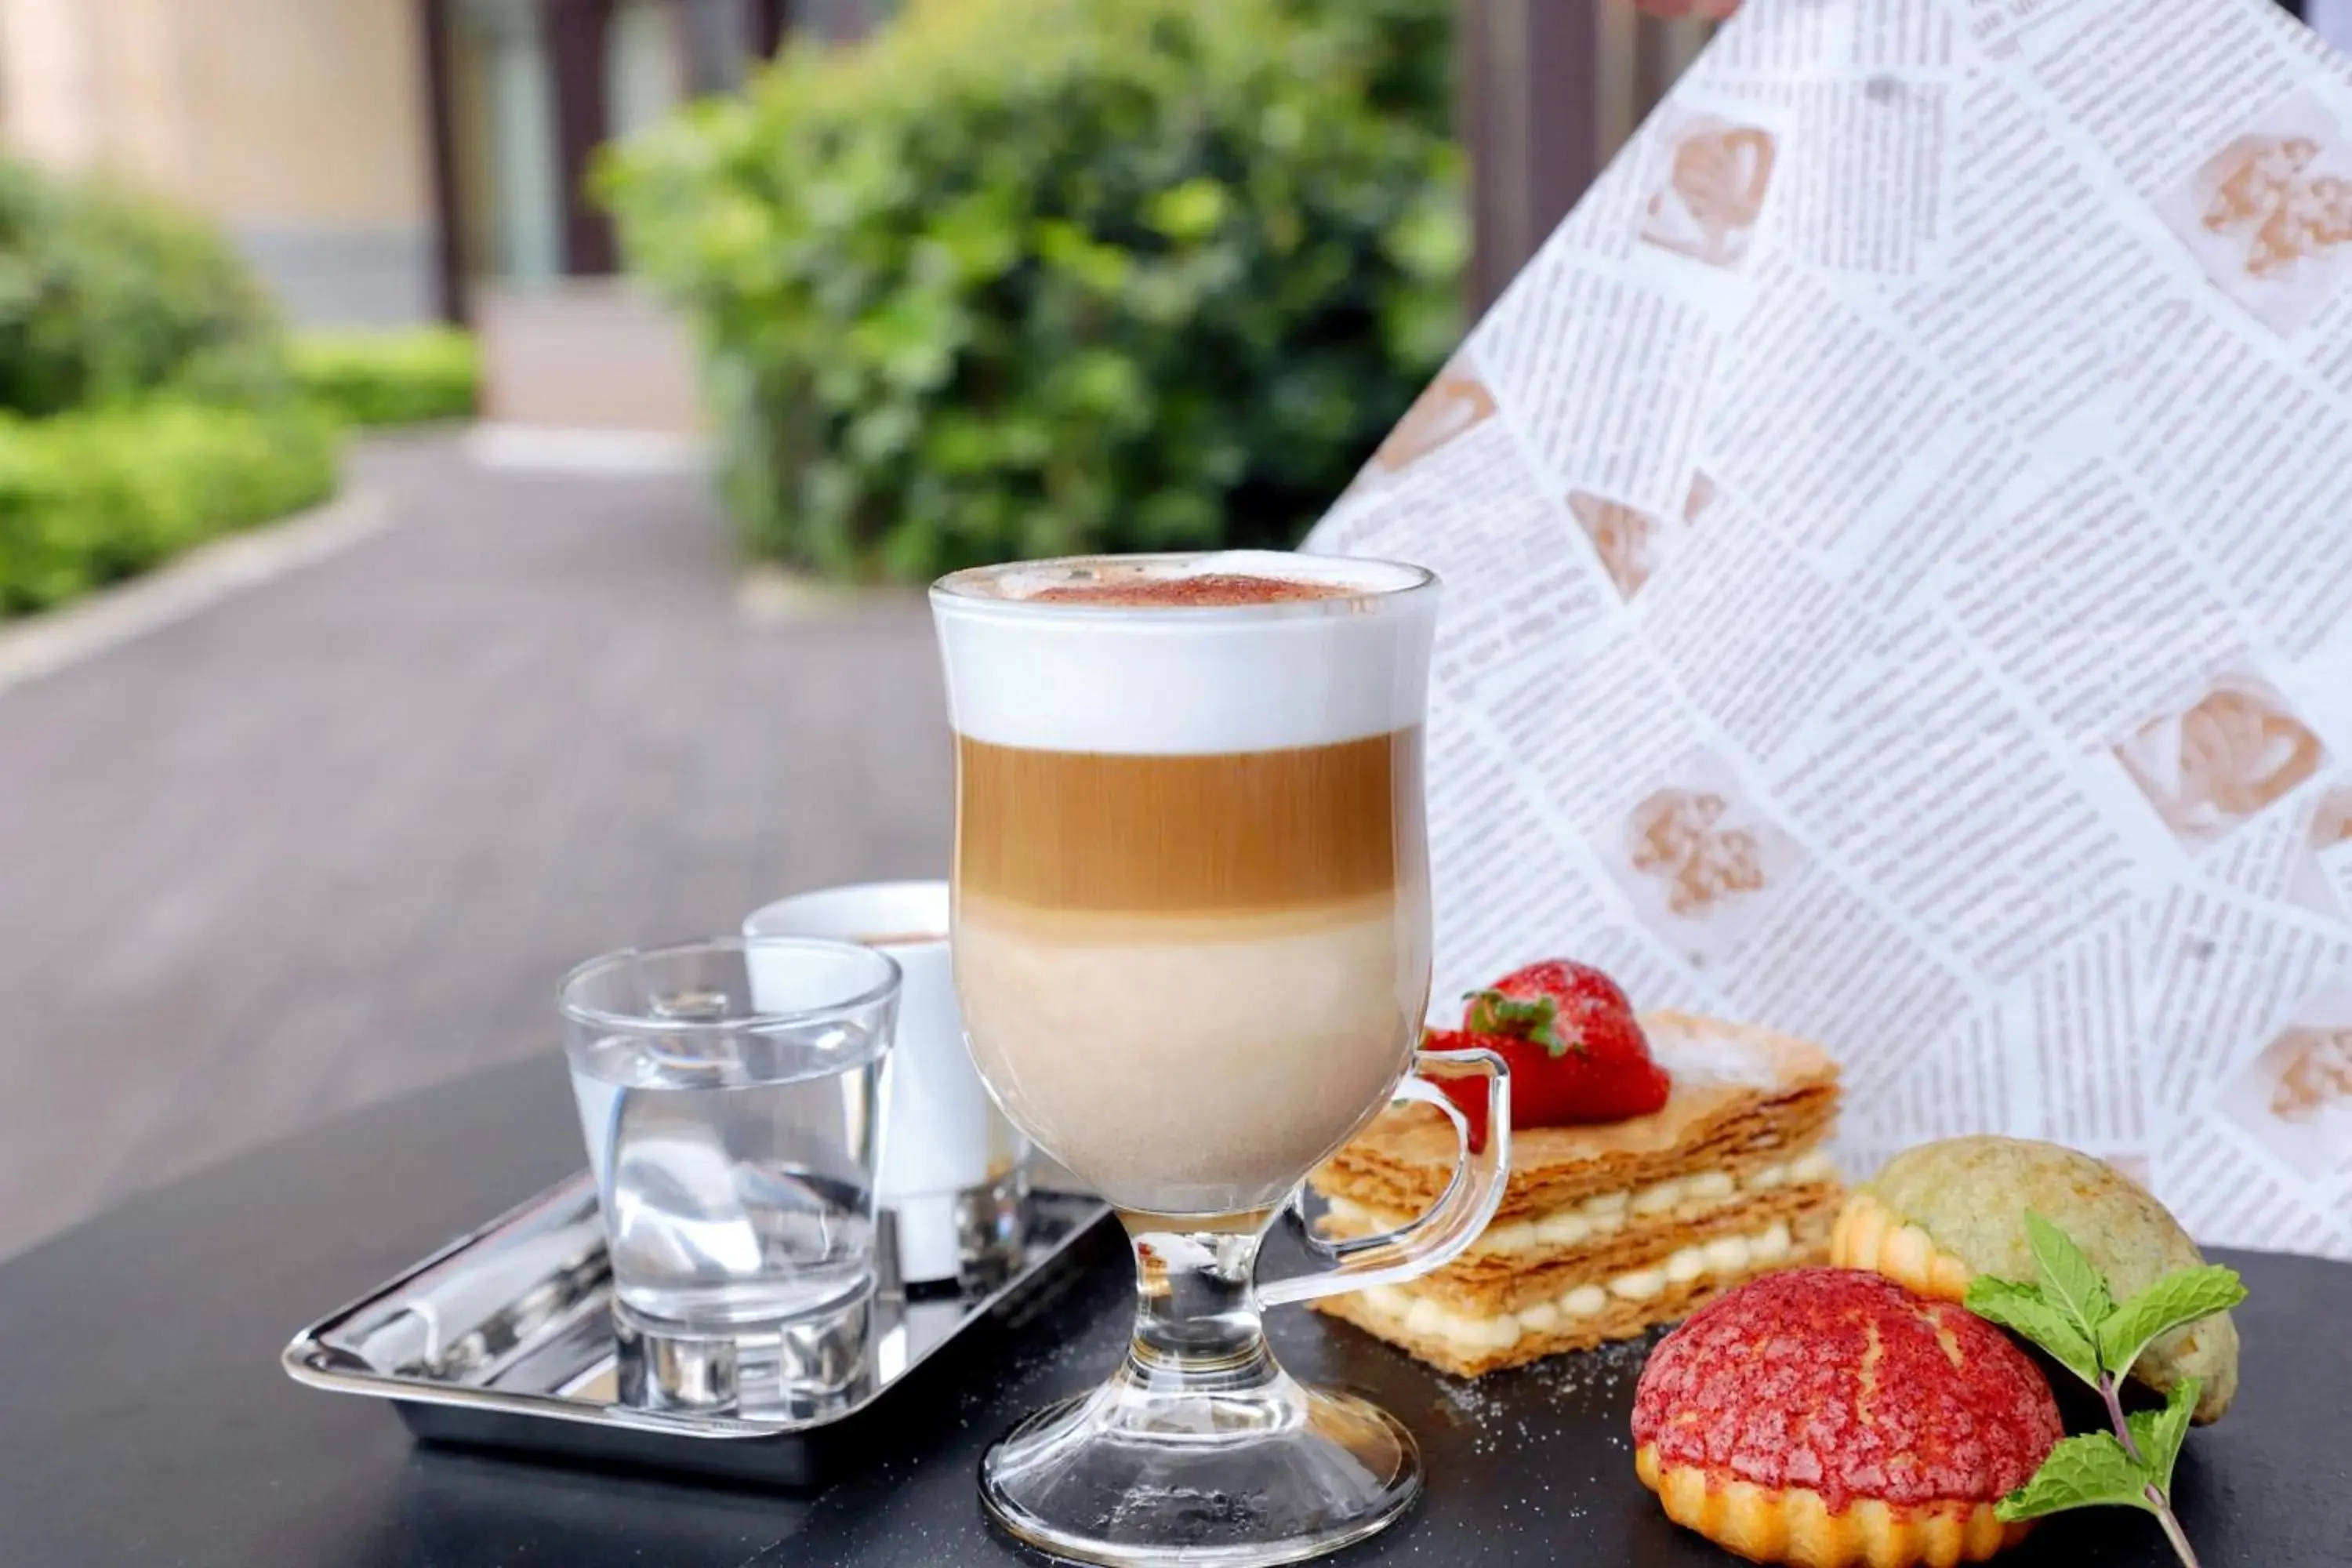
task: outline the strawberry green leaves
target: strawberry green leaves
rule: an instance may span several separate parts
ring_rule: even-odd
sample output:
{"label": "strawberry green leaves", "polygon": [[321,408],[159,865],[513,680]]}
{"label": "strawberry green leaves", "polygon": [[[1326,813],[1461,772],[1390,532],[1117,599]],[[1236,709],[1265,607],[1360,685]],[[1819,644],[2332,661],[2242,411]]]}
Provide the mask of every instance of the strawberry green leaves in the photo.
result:
{"label": "strawberry green leaves", "polygon": [[1966,1304],[1972,1312],[2025,1337],[2102,1394],[2113,1429],[2066,1438],[2054,1448],[2032,1479],[1996,1507],[2002,1521],[2015,1522],[2084,1507],[2124,1505],[2153,1513],[2185,1568],[2197,1568],[2197,1559],[2169,1505],[2171,1479],[2201,1387],[2194,1377],[2175,1384],[2162,1411],[2124,1413],[2120,1384],[2147,1346],[2163,1335],[2239,1304],[2247,1293],[2234,1270],[2206,1265],[2169,1274],[2119,1304],[2088,1257],[2061,1228],[2036,1214],[2027,1214],[2024,1226],[2041,1279],[2033,1285],[1979,1276],[1969,1285]]}
{"label": "strawberry green leaves", "polygon": [[1496,989],[1469,993],[1465,999],[1470,1003],[1465,1026],[1472,1033],[1514,1037],[1545,1047],[1556,1058],[1570,1047],[1557,1031],[1559,1004],[1549,995],[1527,999],[1514,998]]}

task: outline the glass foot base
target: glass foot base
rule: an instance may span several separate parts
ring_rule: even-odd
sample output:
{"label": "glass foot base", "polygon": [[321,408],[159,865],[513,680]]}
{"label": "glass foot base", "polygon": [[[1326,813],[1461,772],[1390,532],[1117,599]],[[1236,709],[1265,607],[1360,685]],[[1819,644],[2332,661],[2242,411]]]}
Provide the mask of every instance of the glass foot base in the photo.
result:
{"label": "glass foot base", "polygon": [[1423,1490],[1421,1457],[1408,1431],[1384,1411],[1352,1396],[1306,1389],[1278,1373],[1270,1385],[1218,1394],[1168,1397],[1124,1380],[1026,1418],[988,1452],[982,1468],[982,1497],[989,1516],[1014,1538],[1060,1559],[1116,1568],[1177,1563],[1219,1568],[1291,1563],[1320,1556],[1374,1534],[1410,1510]]}
{"label": "glass foot base", "polygon": [[864,1371],[875,1332],[873,1291],[870,1285],[863,1294],[820,1313],[782,1322],[693,1325],[649,1318],[613,1302],[616,1387],[622,1403],[638,1408],[674,1413],[804,1421],[826,1418],[846,1405]]}

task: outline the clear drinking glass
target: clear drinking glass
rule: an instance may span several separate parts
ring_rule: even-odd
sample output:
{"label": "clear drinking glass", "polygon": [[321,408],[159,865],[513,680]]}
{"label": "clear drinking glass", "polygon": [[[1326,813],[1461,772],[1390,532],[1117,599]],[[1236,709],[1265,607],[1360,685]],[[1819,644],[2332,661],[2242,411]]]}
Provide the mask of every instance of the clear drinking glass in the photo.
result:
{"label": "clear drinking glass", "polygon": [[604,956],[575,968],[560,988],[571,1074],[610,1247],[616,1316],[630,1329],[661,1336],[729,1338],[777,1330],[852,1306],[872,1293],[876,1190],[885,1079],[901,976],[887,955],[854,943],[810,940],[728,938]]}
{"label": "clear drinking glass", "polygon": [[[1036,1414],[991,1449],[982,1474],[984,1506],[1013,1535],[1063,1557],[1101,1563],[1256,1564],[1299,1561],[1370,1535],[1411,1507],[1422,1485],[1418,1450],[1396,1420],[1358,1398],[1301,1387],[1277,1367],[1261,1330],[1260,1308],[1411,1279],[1458,1257],[1491,1218],[1502,1194],[1509,1117],[1504,1064],[1489,1052],[1417,1053],[1430,982],[1430,913],[1421,745],[1438,587],[1421,568],[1359,560],[1234,552],[1036,563],[953,574],[932,589],[959,753],[952,949],[974,1063],[1014,1124],[1116,1205],[1133,1242],[1140,1279],[1137,1323],[1124,1363],[1096,1393]],[[1460,1173],[1436,1208],[1401,1232],[1340,1245],[1325,1271],[1258,1288],[1252,1276],[1263,1237],[1309,1172],[1398,1097],[1420,1100],[1451,1118],[1465,1151]],[[1495,1136],[1475,1155],[1463,1118],[1427,1078],[1486,1077]]]}

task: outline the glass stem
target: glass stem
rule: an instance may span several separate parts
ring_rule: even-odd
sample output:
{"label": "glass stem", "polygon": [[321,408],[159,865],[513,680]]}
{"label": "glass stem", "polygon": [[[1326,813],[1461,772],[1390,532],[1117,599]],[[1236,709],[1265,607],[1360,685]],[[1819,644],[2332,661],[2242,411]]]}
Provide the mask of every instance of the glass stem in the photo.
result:
{"label": "glass stem", "polygon": [[1166,1216],[1123,1214],[1135,1251],[1139,1281],[1138,1311],[1126,1364],[1127,1378],[1148,1388],[1232,1393],[1268,1386],[1280,1377],[1265,1341],[1253,1279],[1264,1226],[1206,1232],[1171,1229]]}

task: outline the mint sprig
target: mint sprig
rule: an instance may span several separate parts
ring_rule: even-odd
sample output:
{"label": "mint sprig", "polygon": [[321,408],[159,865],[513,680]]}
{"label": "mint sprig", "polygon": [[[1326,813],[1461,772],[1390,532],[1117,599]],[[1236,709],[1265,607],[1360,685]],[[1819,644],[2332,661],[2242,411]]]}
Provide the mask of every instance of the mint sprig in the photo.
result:
{"label": "mint sprig", "polygon": [[2098,1432],[2063,1438],[2053,1449],[2030,1481],[2000,1502],[1997,1510],[2002,1521],[2012,1522],[2089,1506],[2121,1505],[2149,1509],[2146,1474],[2141,1465],[2134,1461],[2111,1433]]}
{"label": "mint sprig", "polygon": [[2168,1496],[2174,1468],[2190,1425],[2198,1394],[2201,1393],[2201,1380],[2185,1377],[2168,1394],[2163,1410],[2133,1412],[2126,1418],[2127,1434],[2142,1462]]}
{"label": "mint sprig", "polygon": [[2235,1271],[2217,1265],[2184,1269],[2164,1277],[2110,1314],[2099,1326],[2099,1353],[2105,1365],[2127,1370],[2156,1339],[2178,1328],[2233,1307],[2245,1298],[2246,1290]]}
{"label": "mint sprig", "polygon": [[2101,1275],[2087,1257],[2061,1228],[2037,1214],[2027,1213],[2024,1221],[2029,1245],[2042,1279],[2042,1294],[2079,1327],[2094,1331],[2115,1310],[2116,1305]]}
{"label": "mint sprig", "polygon": [[2095,1266],[2063,1229],[2034,1213],[2024,1216],[2028,1242],[2041,1278],[2036,1285],[1979,1276],[1969,1286],[1966,1304],[1971,1311],[2032,1342],[2100,1393],[2108,1411],[2112,1430],[2068,1437],[2057,1445],[2028,1483],[2000,1501],[1996,1512],[2005,1521],[2015,1522],[2084,1507],[2118,1505],[2138,1508],[2155,1516],[2185,1568],[2198,1568],[2198,1561],[2169,1504],[2172,1476],[2202,1386],[2198,1379],[2183,1378],[2169,1391],[2164,1409],[2125,1415],[2120,1386],[2147,1346],[2164,1334],[2239,1304],[2247,1295],[2241,1279],[2228,1268],[2207,1266],[2175,1271],[2117,1305]]}
{"label": "mint sprig", "polygon": [[1971,1282],[1966,1305],[1977,1315],[2019,1333],[2042,1348],[2078,1376],[2095,1384],[2100,1370],[2098,1347],[2063,1310],[2046,1302],[2036,1287],[1981,1277]]}

